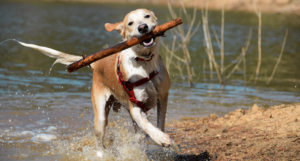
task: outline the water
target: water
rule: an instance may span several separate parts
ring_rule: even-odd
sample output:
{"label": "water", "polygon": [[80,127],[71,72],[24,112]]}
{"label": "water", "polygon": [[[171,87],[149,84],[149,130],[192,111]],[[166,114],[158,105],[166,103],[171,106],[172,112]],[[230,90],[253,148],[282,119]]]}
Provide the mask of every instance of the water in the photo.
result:
{"label": "water", "polygon": [[[47,57],[35,50],[23,47],[14,41],[10,41],[0,45],[0,140],[0,160],[14,160],[18,159],[31,160],[95,160],[93,125],[93,111],[90,99],[90,92],[92,73],[88,68],[81,69],[69,75],[64,65],[58,64],[48,73],[54,59]],[[226,81],[226,86],[219,85],[215,73],[213,81],[209,79],[209,69],[207,65],[203,72],[203,60],[207,58],[203,45],[203,32],[201,27],[189,45],[192,59],[192,64],[197,74],[196,85],[192,88],[188,87],[187,81],[182,81],[177,70],[172,66],[170,72],[172,82],[168,104],[167,124],[182,117],[195,117],[204,116],[215,113],[221,116],[230,111],[240,108],[249,109],[254,103],[266,107],[277,104],[299,102],[300,67],[298,62],[300,47],[299,16],[272,14],[263,14],[262,25],[262,64],[257,87],[253,85],[257,58],[257,18],[254,13],[232,12],[225,12],[225,64],[232,62],[240,52],[247,38],[250,27],[253,31],[250,47],[246,55],[247,69],[247,81],[243,82],[243,73],[241,68]],[[168,20],[168,13],[167,8],[163,7],[144,5],[130,5],[48,2],[0,2],[0,40],[13,39],[48,47],[68,53],[77,55],[94,53],[101,50],[108,45],[112,46],[121,41],[120,37],[117,32],[109,33],[104,30],[104,24],[108,22],[112,23],[121,21],[125,14],[132,10],[143,7],[153,10],[159,19],[160,25]],[[171,160],[174,155],[171,151],[164,151],[153,145],[142,141],[143,134],[134,134],[129,114],[122,110],[119,115],[111,111],[106,141],[108,149],[106,160],[144,160],[148,159]],[[289,34],[281,62],[270,84],[266,86],[266,80],[270,75],[278,57],[286,28],[290,29]],[[211,10],[209,23],[220,33],[220,12]],[[167,37],[162,39],[170,45],[172,37],[170,33],[166,33]],[[155,123],[155,110],[153,110],[149,120]],[[214,40],[215,51],[218,51],[217,45]],[[219,60],[219,53],[217,52],[215,57]],[[199,11],[198,18],[202,15]],[[165,53],[162,48],[160,53]]]}

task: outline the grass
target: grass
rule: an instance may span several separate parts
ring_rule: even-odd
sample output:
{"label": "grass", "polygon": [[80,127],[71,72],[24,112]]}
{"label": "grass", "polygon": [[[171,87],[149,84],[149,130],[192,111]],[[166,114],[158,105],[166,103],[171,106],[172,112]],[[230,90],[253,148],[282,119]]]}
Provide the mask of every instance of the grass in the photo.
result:
{"label": "grass", "polygon": [[[180,74],[182,79],[184,80],[185,78],[183,74],[183,68],[182,63],[185,67],[187,72],[187,78],[188,82],[191,87],[194,85],[194,79],[195,73],[192,66],[191,65],[191,58],[188,46],[192,37],[195,35],[198,30],[200,25],[200,20],[196,26],[196,23],[197,5],[194,6],[193,14],[191,15],[188,13],[183,3],[181,1],[181,9],[179,12],[179,17],[185,17],[185,20],[188,24],[188,29],[185,29],[183,24],[171,30],[173,35],[174,35],[172,47],[170,50],[167,45],[163,43],[162,44],[162,45],[169,54],[166,57],[167,63],[166,61],[167,67],[168,70],[171,63],[172,64],[176,67]],[[168,2],[168,7],[171,17],[171,19],[174,19],[178,17],[178,15],[174,10],[170,4]],[[175,43],[176,41],[177,43],[178,49],[176,49],[177,50],[181,50],[183,54],[182,58],[179,56],[175,54],[175,49],[174,49]],[[178,35],[179,39],[175,39]],[[172,59],[175,58],[175,60]]]}
{"label": "grass", "polygon": [[[211,32],[211,27],[209,23],[209,16],[208,5],[209,1],[206,1],[205,6],[203,10],[201,10],[202,15],[200,20],[197,20],[196,13],[197,15],[197,5],[195,5],[192,14],[188,13],[183,3],[180,1],[181,7],[179,10],[179,14],[176,13],[170,4],[168,4],[169,11],[172,19],[176,18],[178,16],[182,18],[188,27],[187,30],[181,25],[173,30],[171,30],[173,35],[173,41],[171,46],[164,43],[162,43],[164,48],[167,52],[166,57],[166,68],[170,73],[170,66],[173,65],[178,71],[183,81],[187,81],[192,88],[196,81],[195,79],[196,77],[193,66],[191,62],[191,58],[188,46],[192,37],[196,35],[194,34],[199,31],[200,24],[202,21],[202,28],[204,36],[203,41],[205,52],[207,56],[208,64],[205,58],[204,60],[199,62],[203,62],[202,68],[203,72],[203,77],[206,81],[205,69],[207,63],[209,67],[209,79],[213,80],[214,72],[217,76],[218,80],[220,84],[225,85],[227,80],[238,70],[240,69],[241,63],[242,65],[244,86],[246,86],[247,79],[246,72],[247,67],[246,56],[248,49],[250,45],[250,41],[252,36],[252,28],[249,29],[249,34],[245,44],[241,49],[241,52],[231,63],[227,64],[224,63],[226,58],[226,53],[224,49],[225,41],[224,43],[225,23],[225,12],[224,3],[221,12],[221,25],[220,36],[213,27]],[[257,66],[255,72],[254,83],[256,86],[259,75],[262,60],[261,39],[261,35],[262,31],[261,29],[262,21],[261,16],[262,18],[261,12],[256,11],[255,1],[253,1],[255,12],[258,17],[258,38],[257,42],[258,54]],[[282,57],[286,40],[287,34],[286,30],[286,35],[284,39],[279,57],[271,75],[267,81],[267,85],[271,81],[274,75]],[[220,59],[216,60],[216,54],[214,50],[212,36],[210,35],[214,35],[215,41],[219,47]]]}

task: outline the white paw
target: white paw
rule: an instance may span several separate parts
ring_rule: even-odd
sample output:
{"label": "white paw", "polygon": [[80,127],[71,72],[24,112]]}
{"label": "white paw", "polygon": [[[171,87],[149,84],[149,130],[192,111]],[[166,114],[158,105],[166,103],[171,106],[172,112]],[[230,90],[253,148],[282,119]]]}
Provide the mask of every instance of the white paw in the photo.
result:
{"label": "white paw", "polygon": [[104,152],[98,151],[97,150],[97,155],[96,153],[97,157],[102,158],[104,154],[102,153]]}
{"label": "white paw", "polygon": [[159,131],[152,135],[154,137],[151,137],[155,142],[161,146],[171,146],[169,145],[173,142],[172,141],[169,136],[169,135],[164,133],[160,131]]}

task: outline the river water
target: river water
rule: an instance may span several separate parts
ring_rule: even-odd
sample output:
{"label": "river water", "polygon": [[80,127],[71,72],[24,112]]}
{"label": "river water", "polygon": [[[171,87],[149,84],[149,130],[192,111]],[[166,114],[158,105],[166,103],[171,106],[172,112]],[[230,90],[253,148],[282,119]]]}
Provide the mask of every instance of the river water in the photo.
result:
{"label": "river water", "polygon": [[[87,68],[68,74],[64,65],[55,65],[49,74],[49,70],[54,60],[32,49],[24,47],[13,41],[9,41],[0,45],[0,160],[95,160],[95,138],[93,132],[93,111],[90,99],[90,92],[92,72]],[[246,81],[244,81],[242,66],[227,80],[225,85],[219,85],[215,72],[213,80],[209,79],[209,67],[202,68],[204,60],[208,63],[203,44],[203,32],[201,27],[189,44],[192,61],[192,65],[195,70],[195,86],[191,88],[186,81],[182,80],[177,69],[171,66],[170,73],[172,83],[170,92],[167,119],[167,124],[184,117],[195,117],[206,116],[214,113],[221,116],[228,112],[239,108],[248,109],[254,104],[265,107],[285,103],[300,102],[300,92],[299,88],[300,78],[300,44],[300,17],[293,15],[269,14],[263,13],[262,24],[262,63],[258,83],[254,86],[254,74],[257,63],[257,27],[258,21],[255,13],[231,12],[225,12],[225,64],[232,62],[239,54],[246,41],[250,28],[252,28],[252,36],[249,49],[246,55]],[[147,8],[152,10],[156,13],[160,24],[168,21],[169,13],[166,7],[143,5],[129,5],[82,3],[43,2],[6,2],[0,1],[0,42],[9,39],[16,39],[23,42],[45,46],[74,55],[91,54],[122,41],[118,33],[107,33],[103,27],[106,22],[112,23],[121,21],[126,13],[137,8]],[[109,119],[109,126],[106,139],[107,153],[105,160],[145,160],[149,159],[160,160],[172,160],[174,153],[165,149],[161,149],[150,143],[148,144],[141,141],[142,133],[134,134],[132,124],[128,114],[123,110],[118,114],[111,112]],[[289,32],[282,59],[271,83],[266,86],[266,80],[270,76],[278,58],[286,28]],[[210,11],[209,16],[210,27],[220,33],[221,12],[217,11]],[[172,35],[167,31],[167,37],[162,40],[167,44],[172,44]],[[150,116],[150,120],[155,123],[155,109]],[[218,50],[215,38],[213,42],[216,51]],[[216,52],[216,59],[220,59],[219,53]],[[199,21],[201,14],[199,10],[197,16]],[[160,53],[165,53],[162,48]]]}

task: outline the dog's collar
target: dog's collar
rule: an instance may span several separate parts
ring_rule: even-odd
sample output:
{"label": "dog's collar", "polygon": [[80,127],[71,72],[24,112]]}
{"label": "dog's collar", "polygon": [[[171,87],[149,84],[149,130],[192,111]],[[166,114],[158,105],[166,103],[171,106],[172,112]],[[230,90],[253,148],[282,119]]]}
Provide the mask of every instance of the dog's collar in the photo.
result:
{"label": "dog's collar", "polygon": [[154,53],[150,53],[149,55],[143,58],[139,57],[132,58],[135,60],[138,61],[151,61],[155,54]]}

